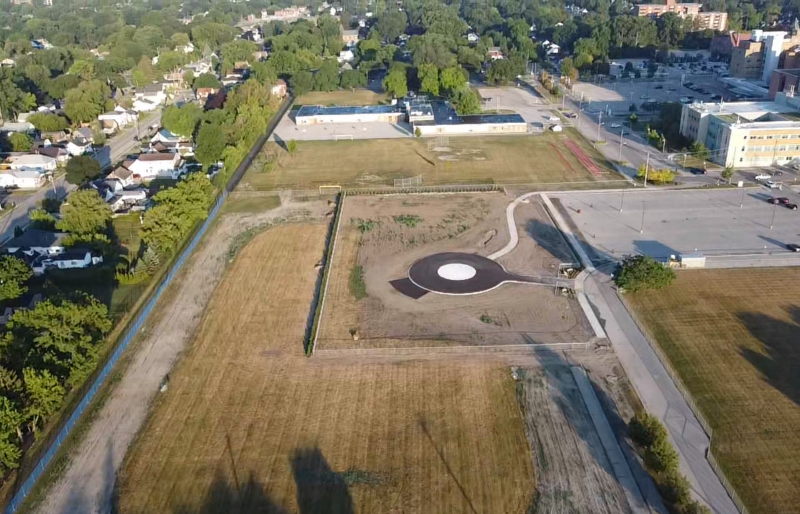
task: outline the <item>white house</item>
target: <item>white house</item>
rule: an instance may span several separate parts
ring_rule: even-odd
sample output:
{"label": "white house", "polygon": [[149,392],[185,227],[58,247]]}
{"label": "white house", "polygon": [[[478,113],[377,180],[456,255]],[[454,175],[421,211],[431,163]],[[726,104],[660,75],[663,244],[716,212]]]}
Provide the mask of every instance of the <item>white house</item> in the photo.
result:
{"label": "white house", "polygon": [[502,51],[499,47],[490,47],[487,51],[487,57],[489,58],[493,61],[495,60],[504,59],[504,55]]}
{"label": "white house", "polygon": [[106,201],[114,213],[130,209],[136,207],[143,208],[147,200],[147,190],[140,187],[128,188],[117,191],[111,199]]}
{"label": "white house", "polygon": [[[143,87],[137,88],[134,95],[136,100],[144,100],[158,105],[164,103],[166,100],[167,96],[164,89],[165,89],[163,84],[150,84]],[[134,107],[138,112],[138,108]]]}
{"label": "white house", "polygon": [[0,62],[0,67],[14,67],[15,65],[15,60],[10,58],[6,58],[1,61]]}
{"label": "white house", "polygon": [[7,165],[11,170],[16,171],[26,170],[27,171],[37,171],[40,173],[56,170],[57,163],[56,159],[45,155],[35,154],[24,154],[26,155],[21,155],[9,157]]}
{"label": "white house", "polygon": [[75,140],[67,142],[66,148],[70,155],[74,156],[78,156],[83,155],[91,148],[91,143],[84,139],[80,138]]}
{"label": "white house", "polygon": [[179,45],[174,48],[174,52],[175,51],[180,53],[189,54],[195,51],[195,49],[194,45],[190,42],[185,45]]}
{"label": "white house", "polygon": [[28,256],[41,255],[56,255],[66,250],[63,241],[69,234],[29,228],[23,234],[12,239],[6,243],[6,251],[10,254],[20,256],[24,254]]}
{"label": "white house", "polygon": [[474,32],[470,32],[467,36],[468,42],[472,43],[476,43],[480,40],[480,36]]}
{"label": "white house", "polygon": [[7,188],[32,189],[36,189],[42,185],[45,181],[45,174],[37,171],[23,170],[11,170],[0,172],[0,187]]}
{"label": "white house", "polygon": [[44,255],[36,259],[31,263],[31,267],[35,275],[41,275],[50,268],[67,269],[80,269],[89,267],[103,262],[102,256],[98,255],[93,255],[91,250],[83,248],[73,248],[55,255],[49,256]]}
{"label": "white house", "polygon": [[150,143],[152,144],[160,142],[165,143],[171,143],[188,142],[190,139],[187,137],[171,133],[169,130],[163,128],[151,138]]}
{"label": "white house", "polygon": [[271,90],[271,95],[276,97],[283,98],[287,93],[287,86],[286,82],[282,79],[278,79],[272,87]]}
{"label": "white house", "polygon": [[132,162],[126,166],[132,173],[133,179],[138,179],[144,181],[148,181],[157,178],[177,178],[180,165],[182,159],[180,153],[149,153],[145,154],[141,154]]}
{"label": "white house", "polygon": [[132,105],[134,109],[139,112],[150,112],[158,109],[158,104],[148,100],[142,99],[135,99]]}
{"label": "white house", "polygon": [[138,120],[138,113],[134,110],[128,110],[118,105],[115,110],[99,115],[98,119],[103,126],[103,131],[107,133],[111,133],[134,123]]}
{"label": "white house", "polygon": [[185,70],[189,70],[193,72],[196,77],[200,75],[208,73],[212,71],[211,63],[205,60],[201,60],[185,65],[184,68]]}
{"label": "white house", "polygon": [[345,62],[349,62],[353,60],[355,56],[352,50],[348,49],[340,52],[338,57],[337,59],[340,65],[341,64]]}

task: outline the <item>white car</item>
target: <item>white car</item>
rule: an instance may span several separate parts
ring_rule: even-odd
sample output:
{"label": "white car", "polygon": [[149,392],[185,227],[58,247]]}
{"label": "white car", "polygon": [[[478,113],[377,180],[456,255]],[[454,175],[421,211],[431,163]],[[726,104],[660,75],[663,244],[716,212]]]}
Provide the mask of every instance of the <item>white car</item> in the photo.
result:
{"label": "white car", "polygon": [[547,120],[552,122],[556,122],[560,121],[560,118],[556,116],[549,116],[548,115]]}
{"label": "white car", "polygon": [[691,100],[687,97],[681,97],[680,99],[680,103],[687,104],[691,102]]}
{"label": "white car", "polygon": [[773,181],[767,181],[765,184],[767,187],[771,189],[776,188],[781,188],[780,184],[777,183]]}
{"label": "white car", "polygon": [[761,173],[755,176],[755,180],[761,181],[763,180],[767,180],[771,178],[772,178],[771,175],[765,173]]}
{"label": "white car", "polygon": [[614,129],[616,128],[620,128],[623,126],[619,123],[612,123],[610,126],[610,128]]}

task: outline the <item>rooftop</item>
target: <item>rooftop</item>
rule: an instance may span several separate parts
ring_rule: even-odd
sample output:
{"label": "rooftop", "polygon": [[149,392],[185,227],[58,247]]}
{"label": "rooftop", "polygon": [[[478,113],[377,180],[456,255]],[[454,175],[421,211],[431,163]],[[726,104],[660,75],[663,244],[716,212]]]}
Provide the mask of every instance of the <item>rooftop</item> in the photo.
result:
{"label": "rooftop", "polygon": [[451,106],[445,102],[437,101],[431,103],[434,117],[434,124],[439,125],[480,124],[495,123],[525,123],[524,119],[518,114],[482,114],[459,116]]}
{"label": "rooftop", "polygon": [[378,105],[376,106],[347,106],[335,107],[313,106],[302,106],[297,112],[296,117],[311,116],[336,115],[380,114],[402,113],[402,108],[398,105]]}
{"label": "rooftop", "polygon": [[138,160],[143,161],[173,161],[178,154],[174,153],[147,153],[138,155]]}
{"label": "rooftop", "polygon": [[22,248],[59,246],[63,239],[69,235],[65,233],[53,232],[31,228],[26,230],[23,234],[8,241],[5,246],[7,248]]}

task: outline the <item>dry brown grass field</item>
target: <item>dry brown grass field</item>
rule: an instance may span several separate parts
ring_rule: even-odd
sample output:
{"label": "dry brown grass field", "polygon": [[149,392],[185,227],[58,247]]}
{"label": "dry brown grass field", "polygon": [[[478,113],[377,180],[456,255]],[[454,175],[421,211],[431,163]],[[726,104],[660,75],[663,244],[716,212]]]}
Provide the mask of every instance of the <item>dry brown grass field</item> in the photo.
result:
{"label": "dry brown grass field", "polygon": [[764,269],[687,271],[679,273],[677,282],[665,290],[638,293],[630,297],[634,307],[672,363],[713,429],[712,445],[713,453],[752,514],[796,513],[800,504],[800,290],[800,268]]}
{"label": "dry brown grass field", "polygon": [[[261,161],[256,161],[244,178],[241,187],[255,189],[312,189],[322,185],[337,184],[349,187],[369,187],[377,185],[393,185],[393,179],[422,175],[424,185],[463,184],[518,184],[607,181],[620,178],[607,167],[605,159],[579,136],[566,132],[562,134],[548,133],[536,136],[451,137],[446,146],[429,148],[428,140],[408,138],[346,141],[298,141],[296,153],[290,156],[275,143],[267,143]],[[562,143],[569,139],[577,141],[605,173],[598,176],[592,175]],[[263,156],[278,162],[274,167],[264,168]]]}
{"label": "dry brown grass field", "polygon": [[[318,339],[318,349],[423,347],[456,345],[469,346],[586,342],[593,336],[576,300],[555,295],[554,287],[508,283],[481,295],[451,296],[428,294],[418,299],[409,298],[396,290],[390,282],[406,277],[411,264],[422,257],[440,252],[456,251],[489,255],[503,247],[509,239],[505,218],[506,208],[511,199],[500,193],[458,195],[348,196],[343,207],[338,237]],[[535,277],[556,277],[559,262],[574,262],[575,258],[538,201],[518,206],[515,215],[521,240],[516,249],[498,260],[509,272]]]}
{"label": "dry brown grass field", "polygon": [[351,91],[349,90],[325,92],[321,91],[312,91],[298,98],[295,102],[296,105],[312,105],[335,106],[351,106],[372,105],[388,103],[388,98],[386,94],[366,89],[358,89]]}
{"label": "dry brown grass field", "polygon": [[171,376],[169,389],[155,404],[150,417],[127,456],[118,480],[118,512],[122,514],[145,513],[266,513],[299,512],[304,514],[400,512],[417,513],[526,513],[535,490],[530,453],[509,370],[499,365],[432,361],[382,363],[356,358],[343,361],[304,358],[302,341],[326,230],[323,224],[289,224],[266,230],[240,251],[217,290],[194,341]]}

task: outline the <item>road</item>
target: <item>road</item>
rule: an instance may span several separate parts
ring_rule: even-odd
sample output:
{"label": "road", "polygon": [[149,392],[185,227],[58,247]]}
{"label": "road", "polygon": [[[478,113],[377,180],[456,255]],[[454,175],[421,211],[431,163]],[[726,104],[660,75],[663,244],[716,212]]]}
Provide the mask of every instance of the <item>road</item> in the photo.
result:
{"label": "road", "polygon": [[[28,213],[39,206],[44,198],[56,196],[60,198],[65,196],[76,187],[66,181],[66,177],[62,176],[40,188],[30,195],[11,199],[17,203],[13,210],[0,219],[0,242],[4,242],[13,237],[15,228],[27,226],[29,222]],[[134,126],[122,132],[107,143],[96,157],[105,171],[120,160],[133,150],[138,148],[138,142],[133,139],[137,134],[137,128]],[[157,111],[140,123],[140,130],[144,133],[146,126],[160,123],[161,112]]]}

